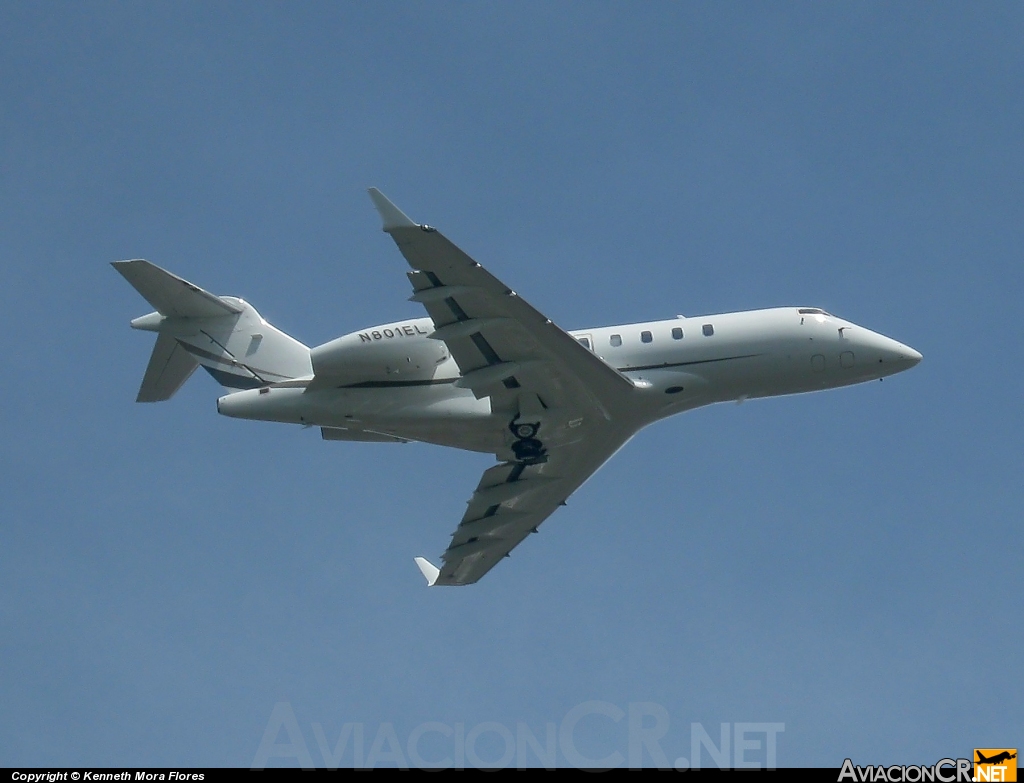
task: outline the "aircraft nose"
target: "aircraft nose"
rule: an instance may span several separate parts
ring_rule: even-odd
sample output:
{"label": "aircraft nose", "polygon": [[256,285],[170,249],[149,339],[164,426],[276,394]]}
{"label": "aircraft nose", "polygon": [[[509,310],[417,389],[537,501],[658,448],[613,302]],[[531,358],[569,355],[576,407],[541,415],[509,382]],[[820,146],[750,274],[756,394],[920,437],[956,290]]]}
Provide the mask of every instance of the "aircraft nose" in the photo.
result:
{"label": "aircraft nose", "polygon": [[907,346],[901,346],[902,350],[900,351],[903,361],[907,363],[908,368],[915,366],[923,359],[922,354],[914,349]]}
{"label": "aircraft nose", "polygon": [[915,366],[922,360],[922,355],[912,348],[890,338],[882,338],[880,349],[881,359],[892,367],[897,372],[902,372]]}
{"label": "aircraft nose", "polygon": [[875,364],[881,377],[904,371],[916,366],[922,359],[922,354],[910,347],[893,339],[868,330],[854,331],[851,339],[859,341],[852,344],[855,351],[859,348],[868,359],[869,363]]}

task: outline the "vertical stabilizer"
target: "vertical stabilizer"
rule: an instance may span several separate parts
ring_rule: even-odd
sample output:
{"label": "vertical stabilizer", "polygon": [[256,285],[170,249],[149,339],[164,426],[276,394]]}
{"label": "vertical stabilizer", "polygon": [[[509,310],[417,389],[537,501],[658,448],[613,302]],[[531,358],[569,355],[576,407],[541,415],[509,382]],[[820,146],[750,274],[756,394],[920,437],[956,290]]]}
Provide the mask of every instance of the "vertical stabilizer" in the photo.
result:
{"label": "vertical stabilizer", "polygon": [[174,395],[200,364],[198,360],[184,349],[175,338],[167,334],[159,334],[157,339],[136,400],[138,402],[154,402],[167,400]]}
{"label": "vertical stabilizer", "polygon": [[137,260],[113,262],[114,268],[158,311],[132,320],[132,328],[158,333],[158,337],[137,398],[140,403],[168,400],[193,373],[200,364],[222,385],[230,389],[251,389],[297,378],[313,377],[309,348],[265,321],[251,305],[239,298],[215,295],[147,261]]}

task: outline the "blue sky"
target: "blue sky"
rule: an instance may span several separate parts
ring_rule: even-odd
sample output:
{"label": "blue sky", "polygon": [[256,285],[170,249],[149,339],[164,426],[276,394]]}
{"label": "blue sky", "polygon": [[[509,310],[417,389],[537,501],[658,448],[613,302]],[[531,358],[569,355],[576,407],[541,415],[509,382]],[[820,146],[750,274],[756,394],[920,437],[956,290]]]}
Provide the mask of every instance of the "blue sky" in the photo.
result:
{"label": "blue sky", "polygon": [[[322,765],[314,724],[334,743],[347,722],[364,725],[366,751],[386,723],[402,745],[421,724],[526,726],[538,737],[581,704],[660,704],[671,721],[660,743],[670,761],[689,754],[693,722],[717,739],[720,722],[784,722],[776,747],[780,766],[931,762],[979,747],[1021,746],[1021,503],[1020,337],[1024,239],[1024,11],[1019,4],[319,3],[8,3],[0,6],[0,310],[8,368],[0,382],[0,765],[251,765],[276,704],[286,702],[315,765]],[[427,446],[323,443],[315,430],[218,418],[213,379],[198,375],[167,404],[133,403],[152,341],[127,325],[148,308],[107,262],[143,256],[217,293],[243,296],[276,325],[310,345],[374,324],[422,314],[407,298],[406,268],[364,192],[378,186],[415,219],[433,224],[565,328],[783,305],[817,305],[916,347],[926,358],[913,372],[847,390],[699,410],[646,429],[505,563],[474,588],[426,590],[411,558],[441,552],[488,457]],[[575,746],[590,759],[628,751],[627,722],[592,713],[576,724]],[[428,761],[451,755],[453,740],[435,732],[419,745]],[[475,744],[485,762],[503,754],[498,729]]]}

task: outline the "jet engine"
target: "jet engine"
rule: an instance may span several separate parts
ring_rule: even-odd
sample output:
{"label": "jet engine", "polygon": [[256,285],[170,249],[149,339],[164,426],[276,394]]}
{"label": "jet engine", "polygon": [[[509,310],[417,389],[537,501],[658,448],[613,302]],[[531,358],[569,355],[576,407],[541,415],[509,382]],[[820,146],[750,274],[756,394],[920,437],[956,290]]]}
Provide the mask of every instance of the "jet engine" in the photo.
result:
{"label": "jet engine", "polygon": [[443,341],[427,338],[434,331],[431,319],[416,319],[377,326],[340,337],[311,349],[311,360],[314,373],[318,380],[326,380],[338,386],[348,386],[403,381],[430,380],[434,375],[437,368],[449,358],[449,353]]}

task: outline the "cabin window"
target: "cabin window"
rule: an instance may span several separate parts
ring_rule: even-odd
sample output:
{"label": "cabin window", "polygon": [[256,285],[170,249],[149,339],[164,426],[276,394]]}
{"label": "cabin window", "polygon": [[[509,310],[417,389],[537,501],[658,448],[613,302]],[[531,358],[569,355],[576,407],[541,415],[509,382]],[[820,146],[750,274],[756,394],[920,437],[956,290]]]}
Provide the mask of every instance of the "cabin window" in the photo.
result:
{"label": "cabin window", "polygon": [[591,349],[590,339],[586,337],[577,337],[578,342],[588,349]]}
{"label": "cabin window", "polygon": [[651,331],[642,331],[640,335],[641,342],[648,343],[652,342],[653,337]]}
{"label": "cabin window", "polygon": [[704,336],[712,336],[714,333],[714,326],[711,324],[704,324],[702,327],[702,332]]}
{"label": "cabin window", "polygon": [[682,328],[674,327],[671,331],[672,339],[679,340],[683,338],[683,332]]}
{"label": "cabin window", "polygon": [[620,347],[622,344],[622,340],[621,335],[617,334],[612,334],[610,337],[610,345],[614,347]]}

